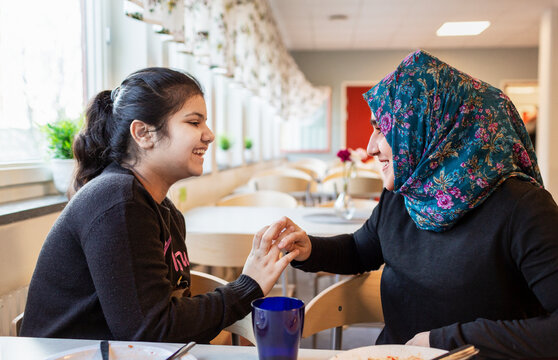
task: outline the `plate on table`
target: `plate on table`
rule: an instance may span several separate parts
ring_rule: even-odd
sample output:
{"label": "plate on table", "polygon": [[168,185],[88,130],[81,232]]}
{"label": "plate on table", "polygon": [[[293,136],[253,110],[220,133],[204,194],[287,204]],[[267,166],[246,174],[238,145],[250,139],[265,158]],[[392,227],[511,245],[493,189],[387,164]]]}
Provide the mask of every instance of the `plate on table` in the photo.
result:
{"label": "plate on table", "polygon": [[[114,360],[126,359],[133,360],[164,360],[174,352],[165,348],[134,343],[115,343],[109,342],[109,359]],[[47,358],[46,360],[102,360],[100,349],[100,341],[98,345],[94,345],[72,349],[57,354]],[[184,360],[198,360],[191,354],[187,354],[180,359]]]}
{"label": "plate on table", "polygon": [[428,360],[448,352],[445,350],[417,346],[399,345],[377,345],[375,346],[370,346],[357,348],[342,352],[331,358],[330,360]]}

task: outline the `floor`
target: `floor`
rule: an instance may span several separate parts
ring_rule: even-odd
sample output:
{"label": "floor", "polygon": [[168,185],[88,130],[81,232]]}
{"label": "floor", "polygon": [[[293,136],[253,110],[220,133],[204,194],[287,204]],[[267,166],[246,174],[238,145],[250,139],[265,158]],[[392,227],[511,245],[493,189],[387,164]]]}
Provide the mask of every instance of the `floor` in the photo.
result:
{"label": "floor", "polygon": [[[373,345],[381,330],[377,327],[363,326],[350,326],[344,329],[342,335],[342,349],[346,350],[364,346]],[[296,297],[307,303],[314,297],[313,290],[314,274],[296,270]],[[332,344],[331,339],[332,330],[326,330],[317,334],[317,344],[316,348],[321,349],[330,349]],[[321,277],[319,281],[319,292],[334,283],[334,277]],[[312,348],[312,336],[301,341],[301,348]]]}

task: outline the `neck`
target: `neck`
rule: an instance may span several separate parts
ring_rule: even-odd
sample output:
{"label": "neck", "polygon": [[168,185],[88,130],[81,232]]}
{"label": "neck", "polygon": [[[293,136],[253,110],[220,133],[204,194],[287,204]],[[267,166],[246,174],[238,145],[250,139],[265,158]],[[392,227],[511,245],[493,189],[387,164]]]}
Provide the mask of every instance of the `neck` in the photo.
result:
{"label": "neck", "polygon": [[159,204],[164,200],[169,189],[171,184],[169,184],[162,179],[157,173],[151,169],[144,167],[140,164],[136,166],[129,168],[134,174],[138,180],[145,188],[155,201]]}

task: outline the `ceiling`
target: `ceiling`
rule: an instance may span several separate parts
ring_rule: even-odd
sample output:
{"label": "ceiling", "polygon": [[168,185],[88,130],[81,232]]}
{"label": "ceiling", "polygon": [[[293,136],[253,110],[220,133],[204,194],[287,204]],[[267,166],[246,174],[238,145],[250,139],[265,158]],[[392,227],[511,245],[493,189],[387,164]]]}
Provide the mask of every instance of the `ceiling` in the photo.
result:
{"label": "ceiling", "polygon": [[[269,0],[276,21],[288,50],[324,50],[438,48],[532,47],[538,45],[540,20],[544,10],[553,7],[558,8],[558,0]],[[491,22],[491,26],[478,36],[442,37],[436,36],[436,31],[445,21],[476,21],[487,20]],[[343,14],[347,16],[346,20],[329,20],[329,15]]]}

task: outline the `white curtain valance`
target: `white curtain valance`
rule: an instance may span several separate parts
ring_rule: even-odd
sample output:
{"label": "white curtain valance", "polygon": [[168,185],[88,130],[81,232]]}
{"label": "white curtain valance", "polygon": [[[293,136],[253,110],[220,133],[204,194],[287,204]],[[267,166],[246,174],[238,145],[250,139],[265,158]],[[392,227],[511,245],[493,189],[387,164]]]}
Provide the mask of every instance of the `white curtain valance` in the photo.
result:
{"label": "white curtain valance", "polygon": [[128,15],[140,20],[163,25],[162,32],[171,34],[174,41],[183,43],[184,51],[193,54],[200,63],[207,64],[218,72],[231,77],[237,82],[276,108],[283,119],[290,121],[310,117],[330,94],[327,88],[313,86],[299,69],[283,43],[267,0],[128,0],[142,8],[142,12]]}

